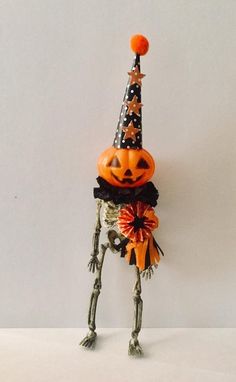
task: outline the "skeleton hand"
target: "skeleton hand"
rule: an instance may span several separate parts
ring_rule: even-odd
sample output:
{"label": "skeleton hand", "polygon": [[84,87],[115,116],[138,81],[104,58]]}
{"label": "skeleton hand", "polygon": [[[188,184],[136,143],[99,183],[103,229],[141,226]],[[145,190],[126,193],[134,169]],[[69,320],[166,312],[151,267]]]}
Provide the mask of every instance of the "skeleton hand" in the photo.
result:
{"label": "skeleton hand", "polygon": [[88,264],[89,272],[92,272],[93,273],[99,269],[99,261],[97,255],[93,255],[92,253],[92,256]]}
{"label": "skeleton hand", "polygon": [[151,278],[154,273],[153,267],[157,268],[158,266],[158,264],[153,264],[151,267],[151,264],[148,268],[141,272],[142,277],[146,279],[147,281],[147,279],[151,279]]}

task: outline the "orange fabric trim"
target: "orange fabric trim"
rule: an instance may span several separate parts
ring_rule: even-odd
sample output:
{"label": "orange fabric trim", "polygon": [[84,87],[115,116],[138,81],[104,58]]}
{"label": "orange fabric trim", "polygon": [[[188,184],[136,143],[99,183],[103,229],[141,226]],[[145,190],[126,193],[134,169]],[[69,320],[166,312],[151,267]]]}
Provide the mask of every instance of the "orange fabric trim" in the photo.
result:
{"label": "orange fabric trim", "polygon": [[155,247],[153,243],[153,236],[151,235],[150,239],[145,239],[142,243],[141,241],[137,242],[129,242],[126,247],[127,254],[126,252],[125,258],[128,263],[130,263],[130,261],[132,249],[134,249],[135,253],[136,261],[136,265],[141,271],[145,269],[145,261],[147,254],[147,250],[149,247],[150,261],[150,265],[152,265],[159,262],[160,260],[159,252],[158,251]]}
{"label": "orange fabric trim", "polygon": [[145,261],[146,253],[148,245],[148,239],[146,239],[142,242],[129,242],[126,247],[127,253],[125,257],[128,262],[130,261],[131,253],[132,249],[134,249],[136,258],[136,265],[140,270],[144,270],[145,266]]}
{"label": "orange fabric trim", "polygon": [[151,236],[149,243],[150,260],[151,264],[152,265],[159,262],[160,260],[160,256],[158,251],[154,245],[153,242],[153,236]]}

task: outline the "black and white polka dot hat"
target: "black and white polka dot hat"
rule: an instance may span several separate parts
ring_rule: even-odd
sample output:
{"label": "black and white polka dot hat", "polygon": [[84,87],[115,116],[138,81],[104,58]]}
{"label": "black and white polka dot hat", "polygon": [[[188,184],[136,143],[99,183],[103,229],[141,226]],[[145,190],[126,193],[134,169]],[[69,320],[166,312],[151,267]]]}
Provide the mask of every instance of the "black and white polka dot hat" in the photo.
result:
{"label": "black and white polka dot hat", "polygon": [[128,72],[129,78],[126,88],[123,100],[120,114],[117,127],[113,144],[114,147],[120,149],[142,149],[142,110],[141,95],[142,79],[145,75],[141,73],[140,66],[140,56],[145,54],[148,50],[149,44],[147,39],[141,35],[136,35],[131,38],[131,47],[135,54],[132,67],[130,72]]}

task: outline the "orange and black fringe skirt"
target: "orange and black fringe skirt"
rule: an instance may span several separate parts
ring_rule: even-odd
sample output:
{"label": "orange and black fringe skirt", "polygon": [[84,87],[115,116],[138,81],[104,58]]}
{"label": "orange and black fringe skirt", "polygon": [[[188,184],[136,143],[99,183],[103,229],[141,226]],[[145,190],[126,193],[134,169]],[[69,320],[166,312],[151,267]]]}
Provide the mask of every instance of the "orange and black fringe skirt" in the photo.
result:
{"label": "orange and black fringe skirt", "polygon": [[124,240],[124,244],[121,248],[121,257],[125,257],[129,265],[135,265],[142,271],[155,264],[158,264],[160,260],[160,253],[164,255],[163,251],[158,244],[152,234],[150,238],[146,239],[142,242],[134,242],[130,241]]}

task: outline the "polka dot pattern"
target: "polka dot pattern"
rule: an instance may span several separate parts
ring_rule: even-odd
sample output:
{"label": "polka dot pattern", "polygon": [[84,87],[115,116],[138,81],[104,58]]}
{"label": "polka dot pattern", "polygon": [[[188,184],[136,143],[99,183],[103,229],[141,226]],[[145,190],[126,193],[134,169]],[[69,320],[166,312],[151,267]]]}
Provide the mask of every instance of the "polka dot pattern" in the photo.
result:
{"label": "polka dot pattern", "polygon": [[[142,108],[140,107],[138,115],[131,111],[128,114],[128,104],[133,100],[136,95],[137,99],[137,102],[141,104],[141,83],[139,84],[135,83],[131,84],[131,79],[129,78],[127,86],[125,92],[120,113],[118,124],[113,144],[113,146],[117,148],[138,149],[142,148]],[[131,70],[132,71],[138,70],[140,74],[140,57],[138,54],[134,57],[134,61]],[[135,135],[131,134],[131,138],[126,132],[125,127],[126,128],[132,124],[135,129]]]}

